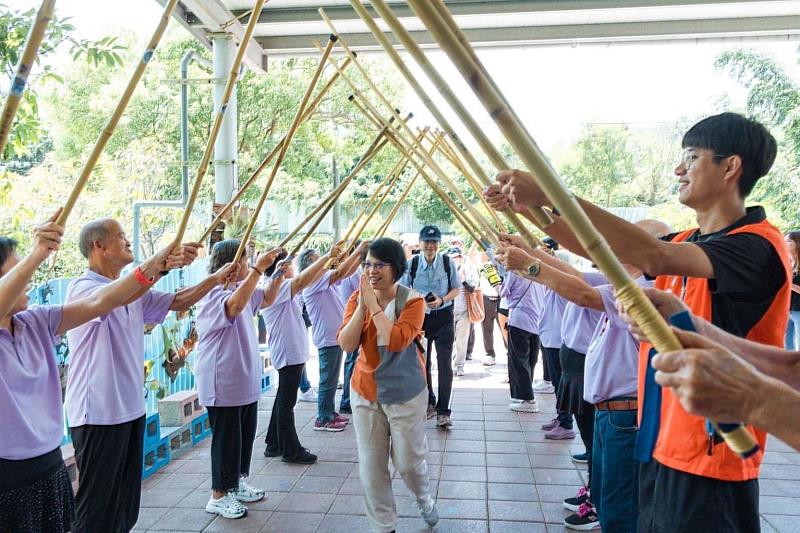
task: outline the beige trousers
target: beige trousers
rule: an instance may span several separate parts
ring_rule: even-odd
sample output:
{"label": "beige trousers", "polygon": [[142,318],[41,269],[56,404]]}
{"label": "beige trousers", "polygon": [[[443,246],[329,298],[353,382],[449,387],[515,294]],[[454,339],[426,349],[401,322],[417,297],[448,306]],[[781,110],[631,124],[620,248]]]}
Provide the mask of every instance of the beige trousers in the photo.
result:
{"label": "beige trousers", "polygon": [[465,363],[467,352],[470,328],[470,322],[467,314],[463,316],[456,316],[455,321],[455,351],[453,364],[454,368],[463,367]]}
{"label": "beige trousers", "polygon": [[389,466],[390,456],[395,469],[399,472],[409,490],[415,497],[420,509],[430,507],[433,503],[430,490],[426,457],[428,449],[425,429],[428,392],[426,387],[417,397],[403,404],[386,405],[366,400],[351,388],[351,405],[358,446],[360,479],[363,487],[367,515],[372,529],[377,533],[387,533],[396,529],[397,516]]}

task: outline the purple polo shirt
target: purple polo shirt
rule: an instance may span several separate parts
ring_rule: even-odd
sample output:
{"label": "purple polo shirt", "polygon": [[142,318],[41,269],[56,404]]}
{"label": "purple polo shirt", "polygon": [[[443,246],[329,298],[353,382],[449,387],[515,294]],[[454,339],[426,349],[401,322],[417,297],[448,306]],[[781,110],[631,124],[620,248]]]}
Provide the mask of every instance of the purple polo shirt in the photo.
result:
{"label": "purple polo shirt", "polygon": [[360,266],[352,275],[342,280],[338,285],[340,297],[343,307],[346,306],[347,302],[352,294],[360,288],[360,278],[362,274]]}
{"label": "purple polo shirt", "polygon": [[220,286],[216,286],[197,305],[197,321],[196,325],[199,337],[197,354],[194,368],[199,399],[202,406],[231,407],[248,405],[258,401],[261,391],[261,358],[258,351],[258,341],[253,319],[262,305],[264,293],[262,288],[256,288],[243,311],[232,319],[226,317],[225,304],[234,293],[236,286],[231,286],[227,290]]}
{"label": "purple polo shirt", "polygon": [[[176,294],[151,290],[130,305],[118,307],[106,315],[93,320],[68,332],[67,336],[70,349],[70,360],[65,405],[70,428],[85,425],[113,425],[128,422],[145,415],[144,388],[144,324],[160,324],[165,319]],[[89,296],[113,281],[88,269],[85,274],[71,282],[67,291],[66,302],[72,302]]]}
{"label": "purple polo shirt", "polygon": [[[615,303],[614,288],[611,284],[598,287],[605,309],[605,313],[596,328],[586,356],[586,362],[584,384],[584,400],[593,404],[619,397],[637,397],[638,365],[639,344],[630,332],[627,325],[620,317],[616,310]],[[642,287],[653,287],[652,282],[640,277],[635,281]]]}
{"label": "purple polo shirt", "polygon": [[563,343],[561,331],[563,316],[567,302],[565,299],[549,288],[545,287],[542,302],[542,311],[540,315],[539,326],[539,334],[542,347],[559,349]]}
{"label": "purple polo shirt", "polygon": [[272,361],[275,369],[279,370],[285,366],[301,364],[308,360],[309,354],[308,336],[302,316],[302,307],[296,299],[292,297],[291,290],[292,279],[285,279],[282,283],[274,303],[261,311],[268,333],[268,344]]}
{"label": "purple polo shirt", "polygon": [[339,289],[342,279],[331,285],[331,277],[334,271],[326,271],[319,280],[303,290],[302,294],[312,326],[312,339],[317,349],[338,345],[337,334],[344,317],[344,305],[341,300],[341,295]]}
{"label": "purple polo shirt", "polygon": [[544,290],[541,284],[523,277],[513,272],[508,272],[501,287],[500,295],[507,298],[509,311],[508,325],[515,327],[534,334],[539,334],[539,322],[541,313]]}
{"label": "purple polo shirt", "polygon": [[59,447],[63,433],[63,420],[61,400],[61,384],[54,345],[58,342],[57,333],[61,320],[61,306],[41,306],[28,309],[12,316],[14,336],[6,329],[0,329],[0,422],[0,458],[10,460],[30,459],[51,452]]}
{"label": "purple polo shirt", "polygon": [[[595,329],[603,313],[599,311],[581,307],[568,301],[563,315],[561,331],[563,342],[567,347],[581,354],[586,354]],[[596,271],[583,272],[583,279],[589,284],[594,287],[607,284],[608,280],[604,275]]]}

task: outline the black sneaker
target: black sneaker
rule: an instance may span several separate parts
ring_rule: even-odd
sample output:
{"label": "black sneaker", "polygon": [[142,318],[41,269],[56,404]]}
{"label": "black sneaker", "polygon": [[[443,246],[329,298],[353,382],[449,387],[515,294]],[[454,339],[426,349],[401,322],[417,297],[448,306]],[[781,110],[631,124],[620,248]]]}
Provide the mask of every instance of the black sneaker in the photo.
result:
{"label": "black sneaker", "polygon": [[587,452],[585,452],[580,454],[576,454],[572,456],[572,460],[576,463],[587,464],[589,456]]}
{"label": "black sneaker", "polygon": [[340,413],[348,414],[352,414],[352,410],[351,407],[344,407],[340,406]]}
{"label": "black sneaker", "polygon": [[264,456],[269,458],[281,456],[281,452],[277,450],[273,450],[268,447],[266,447],[264,452]]}
{"label": "black sneaker", "polygon": [[589,502],[590,497],[588,489],[585,487],[581,487],[575,497],[568,498],[563,501],[563,507],[570,511],[576,512],[579,510],[580,506]]}
{"label": "black sneaker", "polygon": [[588,531],[598,529],[600,529],[600,525],[598,516],[594,508],[590,504],[586,503],[581,505],[576,513],[564,519],[563,525],[568,529],[582,531]]}
{"label": "black sneaker", "polygon": [[308,449],[303,448],[298,454],[290,457],[283,456],[281,461],[285,463],[298,464],[314,464],[317,460],[317,455],[311,453]]}

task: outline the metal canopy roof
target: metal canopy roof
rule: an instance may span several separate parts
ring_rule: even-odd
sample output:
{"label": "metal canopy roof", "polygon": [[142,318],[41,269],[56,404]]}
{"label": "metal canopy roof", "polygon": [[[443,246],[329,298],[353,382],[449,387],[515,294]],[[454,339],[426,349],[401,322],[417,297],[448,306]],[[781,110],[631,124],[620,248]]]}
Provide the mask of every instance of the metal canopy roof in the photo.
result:
{"label": "metal canopy roof", "polygon": [[[745,2],[733,0],[445,0],[474,46],[515,46],[551,44],[610,43],[618,42],[744,38],[795,39],[800,38],[800,0],[760,0]],[[254,37],[248,45],[246,60],[250,67],[266,70],[266,56],[317,54],[312,42],[316,39],[324,40],[329,32],[316,10],[322,6],[352,47],[359,50],[378,50],[378,46],[347,0],[270,0],[260,14]],[[181,0],[174,16],[200,40],[210,46],[208,34],[227,30],[241,39],[255,0]],[[424,46],[434,46],[434,42],[405,2],[390,0],[390,4],[417,41]]]}

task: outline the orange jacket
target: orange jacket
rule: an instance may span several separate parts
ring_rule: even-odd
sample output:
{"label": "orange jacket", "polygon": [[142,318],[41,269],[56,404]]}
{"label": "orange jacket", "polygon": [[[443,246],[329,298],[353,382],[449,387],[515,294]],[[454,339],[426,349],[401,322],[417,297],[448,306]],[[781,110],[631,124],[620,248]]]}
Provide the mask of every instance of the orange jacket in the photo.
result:
{"label": "orange jacket", "polygon": [[[659,463],[673,469],[701,476],[730,481],[742,481],[757,478],[764,453],[758,453],[744,461],[726,445],[713,446],[712,455],[708,455],[708,439],[704,418],[688,414],[669,388],[662,388],[661,420],[658,438],[653,456]],[[783,346],[789,308],[791,271],[783,237],[779,230],[766,221],[747,225],[732,230],[727,234],[748,233],[757,234],[768,240],[778,253],[786,271],[786,281],[777,294],[766,312],[745,337],[749,340],[775,346]],[[656,288],[672,292],[679,297],[684,292],[683,300],[693,313],[711,322],[712,315],[712,298],[707,279],[697,278],[687,278],[685,293],[683,290],[683,276],[657,276],[655,283]],[[641,343],[639,360],[639,411],[641,414],[644,395],[644,382],[650,344]],[[763,452],[766,442],[766,433],[749,425]],[[684,242],[697,230],[690,230],[678,234],[671,242]]]}

